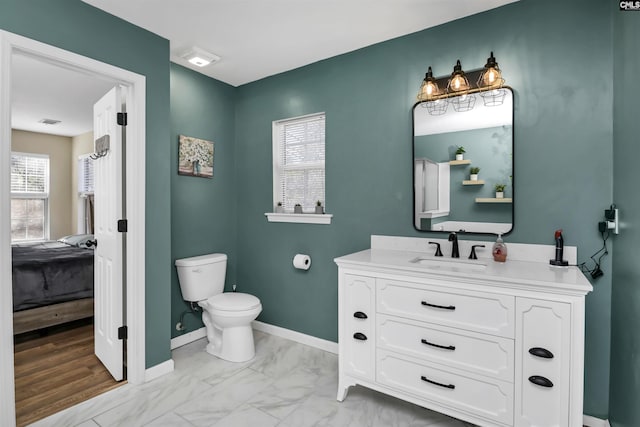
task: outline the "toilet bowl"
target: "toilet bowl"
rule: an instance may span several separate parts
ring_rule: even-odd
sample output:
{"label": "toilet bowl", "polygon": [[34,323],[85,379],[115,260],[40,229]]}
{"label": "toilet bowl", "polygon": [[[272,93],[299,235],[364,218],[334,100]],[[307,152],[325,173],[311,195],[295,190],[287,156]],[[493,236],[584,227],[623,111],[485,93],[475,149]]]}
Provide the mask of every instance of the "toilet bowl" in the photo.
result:
{"label": "toilet bowl", "polygon": [[242,362],[252,359],[255,355],[255,350],[251,323],[263,310],[259,299],[251,294],[231,292],[223,293],[227,256],[223,254],[209,254],[200,256],[175,260],[175,264],[183,297],[186,301],[195,302],[203,309],[202,319],[205,325],[208,341],[206,351],[211,354],[222,359],[233,362]]}

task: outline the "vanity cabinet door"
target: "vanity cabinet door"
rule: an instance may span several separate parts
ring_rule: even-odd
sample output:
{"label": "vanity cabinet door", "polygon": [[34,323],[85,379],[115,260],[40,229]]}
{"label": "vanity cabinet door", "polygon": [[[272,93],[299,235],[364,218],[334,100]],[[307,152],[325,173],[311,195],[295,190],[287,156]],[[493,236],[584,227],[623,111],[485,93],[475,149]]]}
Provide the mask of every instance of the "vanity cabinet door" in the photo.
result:
{"label": "vanity cabinet door", "polygon": [[[516,298],[516,379],[515,426],[534,426],[561,427],[569,425],[569,406],[571,347],[571,307],[568,303],[522,298]],[[582,381],[581,377],[574,381]]]}
{"label": "vanity cabinet door", "polygon": [[375,316],[374,311],[375,279],[370,277],[345,274],[344,288],[341,291],[344,299],[342,312],[343,320],[342,324],[343,332],[340,343],[342,364],[346,372],[352,375],[373,380],[375,363],[375,339],[374,332]]}

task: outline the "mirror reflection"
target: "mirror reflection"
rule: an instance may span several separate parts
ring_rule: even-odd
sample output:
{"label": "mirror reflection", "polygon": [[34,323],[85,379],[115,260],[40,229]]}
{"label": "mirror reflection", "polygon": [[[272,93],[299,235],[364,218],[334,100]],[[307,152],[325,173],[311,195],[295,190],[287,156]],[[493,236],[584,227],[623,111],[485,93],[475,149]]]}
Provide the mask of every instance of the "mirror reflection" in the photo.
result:
{"label": "mirror reflection", "polygon": [[[427,102],[415,104],[413,111],[414,133],[414,225],[417,230],[430,231],[505,234],[513,229],[513,92],[509,87],[502,87],[506,94],[503,104],[496,106],[485,106],[481,100],[470,111],[458,111],[449,107],[444,114],[436,115],[426,107]],[[434,102],[450,102],[453,98],[464,102],[464,97],[479,96],[471,94]]]}

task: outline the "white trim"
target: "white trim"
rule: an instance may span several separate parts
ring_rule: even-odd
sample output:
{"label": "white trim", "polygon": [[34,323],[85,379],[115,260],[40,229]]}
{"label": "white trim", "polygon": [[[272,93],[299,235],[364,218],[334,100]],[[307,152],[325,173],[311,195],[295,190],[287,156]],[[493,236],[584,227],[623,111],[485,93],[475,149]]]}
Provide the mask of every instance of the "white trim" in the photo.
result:
{"label": "white trim", "polygon": [[321,224],[330,224],[333,216],[332,214],[306,214],[284,213],[266,213],[263,215],[267,216],[268,222],[279,222],[298,223]]}
{"label": "white trim", "polygon": [[610,424],[608,420],[604,420],[594,417],[586,415],[584,415],[583,418],[583,425],[587,427],[610,427]]}
{"label": "white trim", "polygon": [[145,374],[145,382],[148,382],[167,374],[168,374],[174,371],[174,360],[170,359],[166,361],[156,365],[150,368],[146,369]]}
{"label": "white trim", "polygon": [[[0,167],[0,276],[0,283],[6,284],[11,283],[11,272],[9,190],[10,171],[11,112],[10,91],[11,55],[15,51],[74,70],[78,70],[128,87],[127,109],[130,114],[127,129],[127,205],[129,225],[127,236],[127,281],[130,285],[127,289],[127,308],[126,312],[128,328],[127,362],[129,383],[136,384],[145,382],[145,177],[146,78],[141,75],[52,46],[0,30]],[[12,286],[0,286],[0,372],[0,426],[15,426],[13,351]]]}
{"label": "white trim", "polygon": [[333,342],[284,328],[257,321],[253,321],[252,324],[253,329],[293,341],[335,354],[338,354],[338,343]]}
{"label": "white trim", "polygon": [[206,327],[201,327],[201,328],[184,334],[171,339],[170,349],[173,350],[195,341],[204,337],[206,337]]}

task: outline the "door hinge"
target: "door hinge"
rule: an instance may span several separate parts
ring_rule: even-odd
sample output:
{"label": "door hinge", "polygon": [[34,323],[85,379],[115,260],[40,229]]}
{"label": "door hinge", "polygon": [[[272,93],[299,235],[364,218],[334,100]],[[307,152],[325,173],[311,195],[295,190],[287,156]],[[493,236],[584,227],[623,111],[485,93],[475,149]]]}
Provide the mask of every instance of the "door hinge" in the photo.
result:
{"label": "door hinge", "polygon": [[121,126],[127,126],[127,113],[124,113],[120,112],[118,113],[117,114],[117,124]]}
{"label": "door hinge", "polygon": [[127,232],[128,230],[128,221],[125,219],[119,219],[117,223],[117,231],[120,232]]}
{"label": "door hinge", "polygon": [[128,330],[127,326],[122,326],[118,328],[118,339],[121,340],[126,340],[128,337]]}

